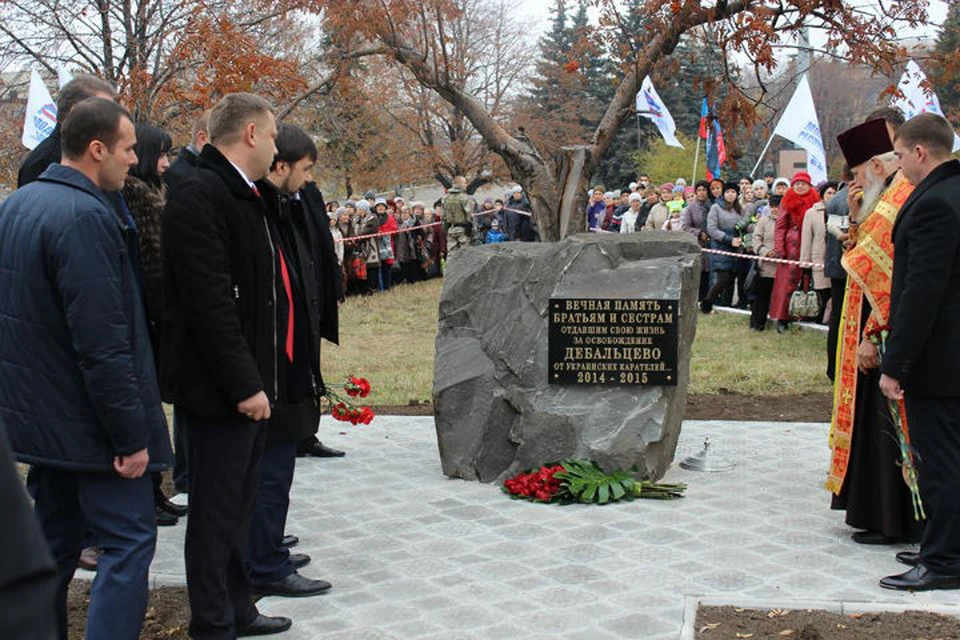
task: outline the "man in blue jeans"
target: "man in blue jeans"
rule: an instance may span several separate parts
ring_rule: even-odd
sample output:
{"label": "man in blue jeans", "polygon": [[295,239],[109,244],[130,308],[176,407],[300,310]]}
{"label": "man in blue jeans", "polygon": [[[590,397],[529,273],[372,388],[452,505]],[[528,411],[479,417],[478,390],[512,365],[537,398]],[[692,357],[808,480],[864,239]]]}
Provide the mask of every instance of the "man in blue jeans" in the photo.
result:
{"label": "man in blue jeans", "polygon": [[143,307],[131,259],[134,236],[104,194],[121,188],[129,167],[136,163],[134,126],[127,111],[109,100],[91,97],[75,106],[62,124],[62,164],[52,164],[37,181],[16,191],[0,208],[0,336],[0,419],[6,426],[18,460],[32,465],[28,478],[36,513],[58,569],[56,616],[59,638],[67,639],[66,595],[88,527],[103,551],[91,592],[86,633],[87,640],[136,640],[148,605],[148,570],[155,551],[156,531],[152,481],[145,472],[166,469],[172,458]]}

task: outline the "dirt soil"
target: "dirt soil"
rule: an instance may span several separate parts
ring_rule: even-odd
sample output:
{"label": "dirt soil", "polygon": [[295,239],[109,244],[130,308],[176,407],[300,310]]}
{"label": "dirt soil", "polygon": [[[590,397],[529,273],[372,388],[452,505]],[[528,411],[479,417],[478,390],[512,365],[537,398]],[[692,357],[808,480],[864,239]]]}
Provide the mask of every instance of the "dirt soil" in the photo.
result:
{"label": "dirt soil", "polygon": [[954,617],[919,611],[907,611],[903,613],[871,613],[844,615],[820,610],[765,610],[702,606],[698,609],[695,638],[705,640],[779,639],[808,640],[950,640],[960,638],[960,620]]}
{"label": "dirt soil", "polygon": [[[143,628],[140,635],[140,640],[188,640],[189,608],[185,587],[160,587],[151,591],[150,598]],[[91,581],[74,579],[69,588],[68,597],[69,640],[83,640]],[[78,569],[78,573],[82,572],[92,577],[92,573],[84,572]]]}
{"label": "dirt soil", "polygon": [[[697,420],[716,419],[747,421],[771,421],[826,422],[831,416],[832,398],[830,393],[810,393],[773,396],[747,396],[731,391],[718,394],[688,395],[684,418]],[[433,415],[433,405],[427,401],[419,404],[401,405],[390,405],[373,407],[376,414],[383,415],[423,416]]]}

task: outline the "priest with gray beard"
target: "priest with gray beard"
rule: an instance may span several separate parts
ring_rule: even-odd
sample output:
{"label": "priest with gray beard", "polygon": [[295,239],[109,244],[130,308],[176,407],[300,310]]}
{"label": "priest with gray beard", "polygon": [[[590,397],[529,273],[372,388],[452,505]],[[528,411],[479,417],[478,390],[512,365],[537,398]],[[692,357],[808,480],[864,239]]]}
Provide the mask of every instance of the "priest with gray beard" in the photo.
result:
{"label": "priest with gray beard", "polygon": [[902,477],[898,441],[889,407],[879,390],[879,352],[873,341],[889,322],[893,256],[891,232],[900,208],[914,189],[898,170],[898,163],[884,119],[874,119],[840,134],[838,142],[856,180],[849,185],[850,235],[841,263],[848,275],[842,310],[835,376],[835,389],[830,441],[832,461],[826,487],[834,494],[830,508],[846,511],[845,523],[857,530],[850,537],[859,544],[884,545],[918,542],[923,524],[915,520],[909,490]]}

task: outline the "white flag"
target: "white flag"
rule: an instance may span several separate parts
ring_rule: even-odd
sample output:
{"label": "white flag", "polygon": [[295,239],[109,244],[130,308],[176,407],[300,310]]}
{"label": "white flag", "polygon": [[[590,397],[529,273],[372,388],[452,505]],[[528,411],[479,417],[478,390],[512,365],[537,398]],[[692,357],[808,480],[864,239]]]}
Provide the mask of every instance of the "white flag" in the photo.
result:
{"label": "white flag", "polygon": [[684,148],[675,136],[676,128],[674,120],[653,86],[651,80],[648,75],[643,81],[640,90],[636,98],[636,108],[639,115],[651,119],[657,127],[667,145],[680,148]]}
{"label": "white flag", "polygon": [[57,67],[58,84],[58,88],[61,89],[68,83],[73,79],[72,75],[63,64]]}
{"label": "white flag", "polygon": [[815,186],[820,183],[827,180],[827,168],[823,141],[812,95],[806,74],[801,79],[791,99],[783,113],[774,131],[774,135],[779,135],[799,146],[807,151],[807,169]]}
{"label": "white flag", "polygon": [[[925,89],[922,85],[926,80],[926,76],[915,61],[911,60],[907,63],[905,71],[898,84],[898,88],[903,97],[894,95],[889,105],[896,108],[903,112],[905,118],[909,119],[919,114],[928,112],[944,116],[937,95],[930,89]],[[955,133],[953,152],[960,150],[960,137]]]}
{"label": "white flag", "polygon": [[31,78],[27,103],[23,133],[21,140],[23,145],[32,150],[52,133],[57,123],[57,108],[38,72],[34,68],[31,72]]}

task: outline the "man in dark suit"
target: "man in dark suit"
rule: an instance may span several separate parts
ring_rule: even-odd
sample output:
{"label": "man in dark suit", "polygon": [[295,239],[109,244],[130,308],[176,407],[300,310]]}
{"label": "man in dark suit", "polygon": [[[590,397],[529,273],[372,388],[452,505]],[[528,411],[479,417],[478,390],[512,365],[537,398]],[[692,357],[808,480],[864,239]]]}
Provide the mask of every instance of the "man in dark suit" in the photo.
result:
{"label": "man in dark suit", "polygon": [[189,463],[189,515],[185,545],[187,584],[191,611],[190,634],[195,640],[220,639],[285,632],[292,624],[288,618],[262,616],[251,601],[251,589],[245,566],[247,541],[272,403],[277,400],[278,380],[276,372],[280,336],[276,308],[285,292],[276,290],[283,264],[265,215],[265,204],[253,182],[267,174],[275,155],[276,126],[271,105],[257,95],[228,94],[212,109],[209,120],[210,143],[201,151],[198,169],[169,198],[162,223],[164,305],[161,358],[161,383],[165,398],[186,416]]}
{"label": "man in dark suit", "polygon": [[279,251],[285,258],[287,280],[278,284],[278,289],[289,287],[289,299],[281,295],[277,304],[280,343],[284,346],[277,361],[278,395],[271,420],[263,461],[250,537],[249,571],[254,590],[261,594],[299,597],[317,595],[332,588],[328,581],[305,578],[296,571],[311,560],[306,554],[291,555],[283,542],[298,442],[316,433],[320,419],[319,399],[324,387],[320,366],[321,337],[337,343],[337,305],[342,296],[338,267],[321,192],[309,180],[318,155],[315,144],[303,129],[284,123],[279,128],[276,145],[278,152],[268,175],[256,183],[266,203],[268,221]]}
{"label": "man in dark suit", "polygon": [[208,121],[211,110],[206,110],[195,119],[192,128],[192,139],[190,144],[180,149],[177,157],[165,173],[163,177],[169,192],[175,191],[195,170],[199,163],[199,155],[204,147],[209,142]]}
{"label": "man in dark suit", "polygon": [[890,320],[891,331],[881,365],[880,390],[891,400],[905,399],[910,436],[916,455],[920,492],[927,518],[919,553],[900,552],[896,559],[914,567],[907,572],[881,579],[880,584],[886,588],[912,591],[960,588],[960,230],[960,162],[950,157],[955,135],[946,120],[934,114],[921,114],[906,122],[896,133],[894,148],[904,175],[916,188],[902,207],[891,235],[895,245]]}
{"label": "man in dark suit", "polygon": [[61,162],[61,124],[66,118],[73,107],[82,100],[92,97],[100,97],[112,100],[116,100],[116,91],[109,83],[95,76],[84,74],[76,76],[62,88],[57,100],[57,116],[58,122],[52,133],[35,147],[24,159],[18,172],[17,187],[21,187],[36,180],[50,164]]}

